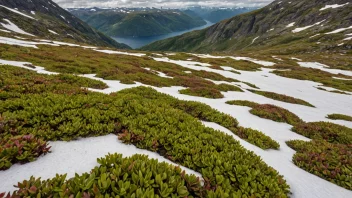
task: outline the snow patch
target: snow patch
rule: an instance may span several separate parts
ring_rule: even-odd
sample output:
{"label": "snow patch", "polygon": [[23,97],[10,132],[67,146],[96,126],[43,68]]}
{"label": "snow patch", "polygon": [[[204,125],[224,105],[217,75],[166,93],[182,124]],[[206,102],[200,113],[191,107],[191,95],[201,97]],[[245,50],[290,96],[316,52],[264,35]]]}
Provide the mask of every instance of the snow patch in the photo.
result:
{"label": "snow patch", "polygon": [[287,28],[292,27],[294,26],[296,22],[293,22],[291,23],[286,26]]}
{"label": "snow patch", "polygon": [[313,38],[320,35],[321,34],[316,34],[310,37],[308,38]]}
{"label": "snow patch", "polygon": [[334,9],[339,8],[345,6],[349,4],[349,2],[347,2],[347,3],[339,5],[340,4],[326,5],[324,6],[326,7],[321,8],[320,11],[326,10],[327,9],[331,9],[329,8]]}
{"label": "snow patch", "polygon": [[0,6],[1,7],[2,7],[17,14],[21,15],[28,18],[35,20],[36,19],[28,15],[24,14],[23,13],[18,11],[19,10],[9,8],[5,6],[1,5]]}
{"label": "snow patch", "polygon": [[8,19],[4,19],[7,23],[8,24],[0,23],[4,28],[5,28],[14,32],[27,35],[35,37],[35,35],[31,34],[26,32],[21,29],[16,25],[9,20]]}
{"label": "snow patch", "polygon": [[12,33],[10,31],[6,30],[0,29],[0,31],[8,33]]}
{"label": "snow patch", "polygon": [[28,179],[33,175],[36,177],[40,177],[44,180],[55,177],[56,174],[67,174],[67,179],[74,177],[76,173],[81,174],[89,171],[100,164],[97,163],[97,158],[101,158],[110,153],[121,153],[125,157],[129,157],[135,154],[140,154],[147,155],[149,158],[156,159],[160,162],[165,162],[179,167],[188,174],[193,174],[198,177],[202,178],[201,174],[190,169],[174,163],[154,152],[137,148],[133,145],[128,145],[121,142],[116,135],[109,134],[105,136],[86,138],[68,142],[58,141],[49,143],[52,152],[44,156],[39,157],[36,161],[21,165],[17,164],[14,165],[9,169],[5,171],[0,171],[0,178],[7,178],[3,180],[0,189],[1,192],[17,190],[13,185],[20,181]]}
{"label": "snow patch", "polygon": [[253,44],[259,37],[260,36],[257,37],[253,39],[251,44]]}
{"label": "snow patch", "polygon": [[48,31],[53,34],[54,34],[58,35],[59,34],[54,31],[49,29]]}
{"label": "snow patch", "polygon": [[342,32],[349,29],[352,29],[352,26],[346,28],[342,28],[332,31],[333,32],[324,33],[327,34],[333,34]]}
{"label": "snow patch", "polygon": [[[242,127],[248,127],[259,130],[279,142],[281,146],[280,150],[263,150],[241,139],[228,130],[214,123],[203,122],[204,125],[221,131],[230,135],[235,139],[239,141],[242,146],[258,155],[270,166],[271,166],[284,176],[291,188],[292,198],[308,197],[317,198],[344,197],[352,197],[352,192],[305,171],[296,166],[292,162],[292,157],[295,152],[286,145],[284,141],[295,139],[308,141],[309,139],[295,133],[290,130],[292,126],[257,117],[247,111],[251,108],[225,104],[225,101],[236,99],[247,100],[264,104],[273,104],[284,108],[296,114],[303,120],[307,122],[322,121],[328,121],[342,124],[351,127],[351,123],[328,120],[325,116],[333,113],[337,113],[349,115],[352,109],[350,96],[332,93],[316,89],[321,84],[313,82],[286,78],[272,74],[273,69],[264,68],[260,71],[255,72],[241,71],[241,74],[236,74],[228,71],[218,70],[203,66],[199,63],[190,61],[175,61],[175,63],[181,66],[197,70],[211,71],[217,73],[226,77],[248,82],[260,86],[261,90],[270,91],[296,97],[307,101],[316,106],[316,108],[314,108],[273,100],[247,91],[243,92],[232,92],[224,93],[225,98],[221,99],[212,99],[183,95],[178,92],[183,87],[166,87],[162,88],[152,87],[162,93],[168,94],[182,100],[202,102],[222,112],[230,115],[237,119]],[[9,178],[11,185],[15,184],[21,177],[22,173],[25,180],[31,175],[39,177],[42,172],[53,170],[48,177],[52,177],[57,173],[68,173],[72,175],[75,172],[81,171],[85,172],[90,170],[94,164],[86,167],[89,170],[82,170],[86,166],[80,162],[91,163],[96,163],[94,158],[103,157],[94,154],[98,152],[103,156],[107,152],[114,152],[129,151],[134,147],[124,148],[132,145],[116,145],[117,137],[112,135],[107,136],[90,138],[69,142],[56,142],[50,143],[54,152],[40,158],[36,161],[23,165],[15,165],[6,171],[0,172],[0,178]],[[110,87],[104,90],[90,90],[108,93],[128,88],[144,85],[140,83],[133,85],[126,85],[114,80],[105,80],[98,78],[93,74],[81,76],[103,81]],[[32,171],[31,168],[41,167],[43,168],[27,175],[25,171]],[[58,157],[59,161],[53,160],[49,157],[59,155],[62,153],[64,157]],[[161,61],[172,61],[164,57]],[[119,150],[105,150],[107,147]],[[15,179],[11,178],[12,174],[17,174]],[[43,160],[50,164],[42,165]],[[60,164],[62,159],[66,164]],[[72,169],[78,165],[79,169]],[[60,143],[65,145],[57,147]],[[71,159],[66,160],[67,155]],[[48,167],[54,167],[47,171]],[[10,174],[6,174],[10,171],[14,171]],[[74,165],[70,166],[72,160]],[[115,138],[105,138],[110,136]],[[76,147],[75,144],[82,145]],[[80,161],[75,159],[77,157]]]}
{"label": "snow patch", "polygon": [[297,33],[305,30],[317,25],[319,25],[325,21],[326,20],[322,20],[322,21],[315,23],[315,24],[303,27],[294,29],[295,30],[292,30],[293,33]]}
{"label": "snow patch", "polygon": [[[23,68],[30,70],[35,71],[38,73],[45,74],[53,75],[57,75],[59,73],[53,72],[46,71],[44,67],[34,66],[35,68],[28,67],[25,65],[32,65],[31,63],[27,62],[12,61],[4,60],[0,59],[0,65],[9,65],[18,67]],[[1,175],[1,170],[0,173]]]}
{"label": "snow patch", "polygon": [[147,54],[139,53],[131,53],[118,51],[108,50],[94,50],[96,51],[109,54],[115,54],[128,55],[140,57],[144,56]]}
{"label": "snow patch", "polygon": [[329,69],[329,66],[316,62],[298,62],[298,64],[302,67],[318,69],[324,71],[329,72],[327,73],[338,74],[343,74],[348,76],[352,76],[352,71],[341,70],[337,69]]}
{"label": "snow patch", "polygon": [[290,58],[293,60],[296,60],[301,61],[303,60],[293,57]]}

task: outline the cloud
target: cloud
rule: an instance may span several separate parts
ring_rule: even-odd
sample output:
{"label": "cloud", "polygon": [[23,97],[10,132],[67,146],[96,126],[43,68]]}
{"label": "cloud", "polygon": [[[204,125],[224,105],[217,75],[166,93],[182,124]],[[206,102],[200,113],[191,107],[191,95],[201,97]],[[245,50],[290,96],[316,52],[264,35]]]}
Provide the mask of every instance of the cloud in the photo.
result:
{"label": "cloud", "polygon": [[220,7],[255,7],[264,6],[272,2],[274,0],[225,0],[221,1],[217,0],[52,0],[61,6],[65,8],[82,7],[155,7],[160,8],[158,7],[171,8],[180,8],[190,6],[197,6]]}

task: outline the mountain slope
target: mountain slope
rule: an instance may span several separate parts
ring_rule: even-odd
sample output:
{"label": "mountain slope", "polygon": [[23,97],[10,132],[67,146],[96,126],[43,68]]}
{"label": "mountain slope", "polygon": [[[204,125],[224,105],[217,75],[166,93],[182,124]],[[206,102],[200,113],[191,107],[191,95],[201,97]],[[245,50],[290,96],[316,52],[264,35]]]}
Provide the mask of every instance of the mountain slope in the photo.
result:
{"label": "mountain slope", "polygon": [[85,43],[95,45],[113,47],[128,49],[127,45],[118,43],[100,32],[95,30],[85,23],[57,5],[57,4],[50,0],[33,0],[29,1],[19,0],[0,0],[0,21],[2,25],[0,28],[5,29],[5,26],[12,27],[16,26],[28,33],[42,38],[73,41],[81,43]]}
{"label": "mountain slope", "polygon": [[111,36],[150,36],[161,35],[177,31],[182,31],[207,24],[204,20],[198,17],[188,15],[178,10],[161,10],[157,9],[141,10],[132,10],[126,11],[119,8],[113,9],[109,9],[89,8],[87,9],[70,9],[71,13],[75,15],[83,20],[93,27]]}
{"label": "mountain slope", "polygon": [[[347,28],[352,26],[352,4],[347,0],[305,0],[295,1],[287,0],[281,1],[277,0],[264,8],[234,17],[216,24],[206,29],[192,32],[176,37],[156,42],[142,48],[146,50],[188,51],[205,52],[219,51],[226,52],[248,49],[267,49],[279,51],[300,52],[316,50],[320,51],[336,49],[345,50],[351,48],[351,40],[345,40],[343,33],[349,34],[352,30],[348,30],[337,34],[324,34],[340,28]],[[337,8],[332,8],[322,9],[327,5],[334,5],[332,4],[343,5]],[[348,43],[347,45],[335,46],[341,43]]]}
{"label": "mountain slope", "polygon": [[240,7],[230,8],[221,8],[213,7],[215,8],[209,7],[191,7],[186,10],[183,12],[189,13],[187,12],[192,12],[204,19],[213,23],[216,23],[222,20],[234,17],[235,16],[244,13],[249,12],[253,10],[257,9],[257,7],[244,7],[238,8]]}

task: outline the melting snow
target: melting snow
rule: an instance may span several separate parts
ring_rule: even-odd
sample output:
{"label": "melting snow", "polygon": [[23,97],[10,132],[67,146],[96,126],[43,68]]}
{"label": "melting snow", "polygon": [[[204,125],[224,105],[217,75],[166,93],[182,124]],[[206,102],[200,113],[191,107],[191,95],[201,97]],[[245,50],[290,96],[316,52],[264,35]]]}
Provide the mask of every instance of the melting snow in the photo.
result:
{"label": "melting snow", "polygon": [[253,44],[255,41],[256,40],[260,37],[259,36],[253,39],[251,44]]}
{"label": "melting snow", "polygon": [[333,9],[338,8],[345,6],[349,4],[349,2],[347,2],[347,3],[339,5],[337,4],[329,5],[325,5],[325,7],[321,8],[320,11],[326,10],[327,9],[331,9],[329,8]]}
{"label": "melting snow", "polygon": [[[31,63],[27,62],[11,61],[4,60],[0,59],[0,65],[8,65],[24,68],[29,70],[36,71],[37,73],[53,75],[59,74],[55,72],[52,72],[46,71],[44,67],[34,66],[36,68],[32,68],[25,66],[28,65],[32,65]],[[1,174],[1,170],[0,172]]]}
{"label": "melting snow", "polygon": [[315,23],[315,24],[303,27],[294,29],[295,30],[292,30],[293,33],[297,33],[303,31],[316,25],[319,25],[325,21],[326,20],[322,20],[322,21]]}
{"label": "melting snow", "polygon": [[292,23],[291,23],[286,26],[287,28],[292,27],[294,26],[295,22],[294,22]]}
{"label": "melting snow", "polygon": [[352,39],[352,37],[348,37],[342,40],[347,40],[347,41]]}
{"label": "melting snow", "polygon": [[8,19],[4,19],[7,23],[8,24],[0,23],[4,28],[5,28],[14,32],[27,35],[32,36],[36,37],[35,36],[35,35],[28,33],[24,31],[17,26],[9,20]]}
{"label": "melting snow", "polygon": [[316,62],[298,62],[298,64],[302,67],[313,68],[328,72],[334,74],[343,74],[348,76],[352,76],[352,71],[341,70],[337,69],[329,69],[329,66]]}
{"label": "melting snow", "polygon": [[52,30],[48,30],[50,33],[58,35],[58,33],[56,33],[56,32]]}
{"label": "melting snow", "polygon": [[267,31],[268,32],[273,31],[275,29],[273,28]]}
{"label": "melting snow", "polygon": [[[233,78],[255,84],[263,90],[270,91],[296,97],[307,101],[316,106],[316,108],[282,102],[270,99],[247,91],[243,92],[230,92],[224,93],[225,98],[221,99],[210,99],[179,94],[179,90],[183,87],[167,87],[161,88],[153,87],[158,91],[183,100],[196,101],[204,103],[224,113],[226,113],[236,118],[242,126],[260,130],[280,143],[281,147],[279,151],[273,150],[263,150],[245,141],[240,139],[228,130],[216,124],[212,123],[203,122],[204,125],[221,131],[230,135],[237,140],[247,149],[252,151],[258,155],[269,165],[279,171],[287,181],[291,188],[293,198],[307,197],[314,198],[346,197],[352,197],[352,192],[309,173],[299,168],[292,163],[292,156],[295,152],[286,145],[285,141],[293,139],[310,140],[295,133],[290,130],[290,125],[260,118],[249,113],[250,108],[225,104],[225,101],[236,99],[247,100],[264,104],[272,104],[280,106],[296,114],[302,119],[307,122],[320,121],[328,121],[333,122],[351,127],[352,124],[347,122],[328,120],[325,116],[332,113],[338,113],[350,115],[352,109],[350,96],[332,93],[316,89],[320,84],[315,82],[284,78],[271,73],[272,69],[264,68],[260,71],[255,72],[241,71],[241,74],[237,74],[227,71],[213,69],[196,62],[190,61],[175,61],[164,58],[155,60],[173,62],[184,67],[199,70],[211,71],[222,75],[226,77]],[[10,178],[6,181],[6,187],[1,187],[0,191],[5,191],[13,189],[12,185],[19,180],[26,179],[31,175],[40,176],[44,178],[54,177],[55,173],[68,173],[73,176],[75,172],[79,173],[88,171],[96,165],[95,158],[104,156],[107,152],[116,152],[131,155],[135,153],[148,152],[144,150],[135,150],[136,148],[131,145],[121,144],[114,135],[82,139],[77,141],[67,142],[54,142],[50,143],[54,152],[45,156],[41,157],[36,161],[23,165],[15,165],[8,170],[0,172],[1,178]],[[104,80],[97,78],[93,74],[83,76],[105,82],[110,88],[103,90],[99,90],[89,89],[105,93],[109,93],[124,89],[144,85],[140,83],[133,85],[125,85],[113,80]],[[149,153],[161,160],[165,160],[154,153]],[[14,60],[11,64],[17,64]],[[89,152],[90,158],[86,157]]]}
{"label": "melting snow", "polygon": [[[275,63],[267,61],[256,60],[256,59],[246,57],[242,57],[226,56],[214,56],[207,54],[190,54],[201,58],[230,58],[236,60],[245,60],[264,66],[274,66],[275,64]],[[211,66],[210,64],[209,66]]]}
{"label": "melting snow", "polygon": [[109,153],[119,153],[123,154],[123,157],[128,157],[137,154],[142,154],[146,155],[150,158],[156,159],[160,162],[166,162],[173,165],[178,166],[188,174],[194,174],[202,179],[202,175],[192,170],[174,163],[154,152],[139,149],[133,145],[127,145],[118,140],[117,136],[111,134],[105,136],[86,138],[68,142],[59,141],[53,142],[49,142],[52,153],[39,157],[36,161],[22,165],[16,164],[12,166],[9,170],[4,171],[0,171],[0,178],[7,178],[2,180],[2,184],[0,187],[0,192],[16,190],[13,185],[20,181],[28,179],[33,175],[37,177],[41,177],[43,180],[55,177],[56,174],[67,174],[67,178],[74,177],[75,174],[81,174],[85,172],[91,172],[89,171],[98,165],[97,158],[103,157]]}
{"label": "melting snow", "polygon": [[301,61],[303,60],[293,57],[290,58],[293,60],[296,60]]}
{"label": "melting snow", "polygon": [[333,34],[342,32],[349,29],[352,29],[352,26],[346,28],[342,28],[332,31],[333,32],[324,33],[327,34]]}
{"label": "melting snow", "polygon": [[343,80],[352,80],[352,79],[341,78],[337,77],[333,77],[334,79]]}
{"label": "melting snow", "polygon": [[23,13],[16,10],[17,9],[12,9],[2,5],[0,5],[0,7],[2,7],[15,13],[23,16],[34,20],[36,19],[28,15],[24,14]]}
{"label": "melting snow", "polygon": [[36,14],[35,11],[31,11],[31,14],[35,15]]}
{"label": "melting snow", "polygon": [[12,33],[10,31],[6,30],[0,29],[0,31],[8,33]]}
{"label": "melting snow", "polygon": [[310,37],[308,38],[312,38],[320,35],[321,34],[316,34]]}
{"label": "melting snow", "polygon": [[94,50],[96,51],[109,54],[117,54],[128,55],[140,57],[144,56],[147,54],[139,53],[131,53],[118,51],[108,50]]}

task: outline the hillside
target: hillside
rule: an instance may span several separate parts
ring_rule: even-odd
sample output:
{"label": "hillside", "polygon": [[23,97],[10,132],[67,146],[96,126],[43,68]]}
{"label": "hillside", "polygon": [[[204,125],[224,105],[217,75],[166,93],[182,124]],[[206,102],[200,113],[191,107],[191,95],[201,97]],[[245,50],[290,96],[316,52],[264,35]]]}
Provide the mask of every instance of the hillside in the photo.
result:
{"label": "hillside", "polygon": [[[127,45],[118,43],[100,32],[95,30],[85,23],[57,5],[57,4],[50,0],[49,1],[43,0],[33,0],[29,3],[21,0],[0,0],[0,21],[1,23],[0,28],[6,30],[15,30],[19,28],[29,35],[33,35],[42,38],[90,44],[91,45],[106,46],[124,49],[129,49]],[[15,28],[15,26],[19,27]]]}
{"label": "hillside", "polygon": [[[261,9],[240,15],[216,24],[206,29],[192,32],[176,37],[156,42],[142,48],[144,50],[152,50],[206,52],[220,51],[225,52],[230,52],[238,50],[268,50],[273,53],[297,53],[295,52],[304,53],[308,51],[330,51],[332,50],[345,51],[351,48],[351,40],[345,38],[345,34],[351,33],[352,30],[348,30],[352,25],[352,4],[347,0],[312,0],[291,1],[287,0],[281,1],[278,0]],[[327,5],[345,5],[341,7],[322,9]],[[347,28],[346,31],[340,31],[336,33],[326,34],[341,28]]]}
{"label": "hillside", "polygon": [[143,37],[161,35],[173,32],[185,30],[204,25],[207,23],[199,17],[188,15],[178,10],[168,10],[150,9],[146,10],[140,9],[130,9],[126,10],[121,8],[108,9],[90,8],[85,9],[69,9],[71,13],[75,15],[93,27],[111,36],[118,36],[122,37],[133,36]]}
{"label": "hillside", "polygon": [[213,23],[216,23],[225,19],[228,19],[240,14],[248,12],[259,8],[253,7],[240,7],[230,8],[204,7],[191,7],[183,11],[187,13],[192,12],[198,16],[204,19]]}
{"label": "hillside", "polygon": [[[91,45],[76,40],[56,37],[53,29],[41,29],[43,36],[34,35],[40,19],[19,8],[2,7],[28,23],[18,28],[16,18],[4,18],[0,25],[0,198],[36,197],[41,198],[57,197],[76,198],[104,197],[149,198],[173,197],[206,198],[352,198],[352,52],[351,48],[352,26],[342,20],[342,9],[350,9],[349,4],[322,4],[310,5],[307,0],[305,4],[323,12],[313,17],[328,16],[327,23],[321,22],[313,26],[295,26],[291,20],[283,35],[277,35],[278,40],[298,33],[303,38],[274,45],[256,43],[260,35],[248,38],[255,47],[248,46],[242,50],[205,53],[168,52],[162,51],[156,52],[127,50]],[[306,25],[325,18],[313,19],[308,11],[306,16],[297,9],[297,14],[309,21]],[[323,29],[333,19],[339,22],[338,29],[328,30]],[[34,0],[23,0],[21,4],[30,7]],[[310,35],[314,29],[322,29],[320,34]],[[54,35],[50,40],[47,32]]]}

